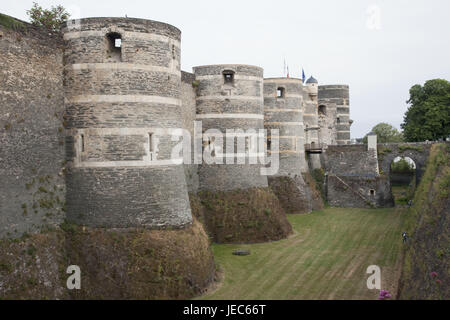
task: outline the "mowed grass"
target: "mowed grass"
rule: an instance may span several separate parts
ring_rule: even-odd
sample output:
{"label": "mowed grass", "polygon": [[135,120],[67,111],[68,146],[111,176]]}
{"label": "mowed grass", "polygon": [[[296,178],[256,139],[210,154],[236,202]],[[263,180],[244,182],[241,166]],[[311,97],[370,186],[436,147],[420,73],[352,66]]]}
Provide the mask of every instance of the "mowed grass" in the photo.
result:
{"label": "mowed grass", "polygon": [[[408,209],[366,209],[329,208],[304,215],[288,215],[295,233],[290,238],[272,243],[244,245],[213,245],[213,250],[216,261],[224,272],[224,280],[217,290],[198,299],[377,299],[378,290],[368,290],[366,283],[369,276],[366,272],[368,265],[378,265],[381,269],[381,287],[395,294],[401,269],[402,239],[402,224],[408,213]],[[250,249],[251,256],[235,256],[231,253],[236,249]]]}

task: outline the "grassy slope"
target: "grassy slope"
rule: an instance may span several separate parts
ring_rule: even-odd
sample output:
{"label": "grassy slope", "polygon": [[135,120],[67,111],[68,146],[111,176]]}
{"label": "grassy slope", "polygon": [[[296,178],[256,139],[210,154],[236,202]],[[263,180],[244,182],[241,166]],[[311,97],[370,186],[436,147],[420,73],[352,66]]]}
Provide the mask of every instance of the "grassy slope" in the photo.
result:
{"label": "grassy slope", "polygon": [[[377,299],[378,290],[368,290],[366,284],[367,279],[366,268],[370,265],[380,265],[382,274],[382,288],[395,292],[400,271],[402,241],[401,240],[402,223],[406,214],[406,209],[355,209],[330,208],[305,215],[290,215],[289,219],[296,233],[288,239],[270,243],[249,245],[212,245],[216,260],[225,272],[225,281],[218,290],[201,298],[210,299]],[[251,256],[232,256],[232,251],[238,248],[251,249]]]}
{"label": "grassy slope", "polygon": [[[405,223],[405,229],[411,237],[410,244],[406,247],[405,259],[400,286],[401,290],[400,299],[449,299],[450,295],[449,285],[450,281],[450,221],[449,217],[450,201],[450,145],[439,144],[432,147],[426,170],[415,194],[411,213]],[[430,273],[435,272],[439,275],[435,280]],[[440,285],[436,283],[437,278],[441,281]]]}

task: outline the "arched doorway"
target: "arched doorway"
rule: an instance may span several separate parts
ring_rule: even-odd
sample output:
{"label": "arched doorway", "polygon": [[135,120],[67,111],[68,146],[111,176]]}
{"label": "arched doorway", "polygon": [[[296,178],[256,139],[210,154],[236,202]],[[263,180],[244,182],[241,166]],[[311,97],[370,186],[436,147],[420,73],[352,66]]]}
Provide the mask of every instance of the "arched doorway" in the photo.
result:
{"label": "arched doorway", "polygon": [[417,182],[416,173],[416,164],[412,158],[406,157],[402,157],[398,156],[391,162],[390,167],[390,172],[389,176],[392,194],[394,201],[396,206],[401,206],[408,205],[413,198],[416,187]]}

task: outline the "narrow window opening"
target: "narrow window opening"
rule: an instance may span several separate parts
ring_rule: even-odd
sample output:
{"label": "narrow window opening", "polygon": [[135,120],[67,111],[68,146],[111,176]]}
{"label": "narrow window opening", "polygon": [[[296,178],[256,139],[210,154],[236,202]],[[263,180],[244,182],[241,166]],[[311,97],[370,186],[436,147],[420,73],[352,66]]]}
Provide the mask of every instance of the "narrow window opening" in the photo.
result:
{"label": "narrow window opening", "polygon": [[374,196],[375,194],[375,190],[374,189],[370,189],[369,193],[370,193],[371,196]]}
{"label": "narrow window opening", "polygon": [[337,121],[338,125],[340,122],[340,118],[338,116]]}
{"label": "narrow window opening", "polygon": [[203,146],[205,150],[206,149],[211,152],[211,156],[214,157],[216,156],[215,148],[214,144],[214,140],[213,137],[208,137],[206,141],[205,139],[203,142]]}
{"label": "narrow window opening", "polygon": [[154,159],[154,144],[153,133],[149,133],[148,137],[149,141],[149,148],[150,160],[153,161]]}
{"label": "narrow window opening", "polygon": [[231,84],[231,86],[234,82],[234,72],[230,70],[225,70],[224,72],[223,70],[224,84]]}
{"label": "narrow window opening", "polygon": [[280,87],[278,88],[277,89],[277,98],[284,98],[285,96],[285,89],[281,87]]}
{"label": "narrow window opening", "polygon": [[319,114],[322,115],[326,115],[326,107],[325,105],[321,105],[320,107],[319,105]]}
{"label": "narrow window opening", "polygon": [[175,61],[176,57],[175,45],[172,45],[172,57]]}
{"label": "narrow window opening", "polygon": [[85,152],[85,139],[84,134],[81,134],[81,152]]}
{"label": "narrow window opening", "polygon": [[271,150],[271,139],[267,139],[267,151]]}
{"label": "narrow window opening", "polygon": [[121,52],[122,46],[122,41],[121,36],[119,33],[113,32],[108,34],[107,33],[108,47],[108,58],[115,61],[121,61],[122,55],[122,50]]}

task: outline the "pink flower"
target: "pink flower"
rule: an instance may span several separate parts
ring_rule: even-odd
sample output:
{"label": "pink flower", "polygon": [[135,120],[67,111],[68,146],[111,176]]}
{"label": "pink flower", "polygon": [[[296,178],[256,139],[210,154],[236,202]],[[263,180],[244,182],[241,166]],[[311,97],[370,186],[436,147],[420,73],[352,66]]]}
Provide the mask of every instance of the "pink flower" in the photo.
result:
{"label": "pink flower", "polygon": [[386,290],[381,290],[379,294],[378,300],[381,300],[388,299],[392,297],[390,293]]}
{"label": "pink flower", "polygon": [[442,284],[442,282],[439,278],[438,280],[437,278],[436,283],[441,284]]}
{"label": "pink flower", "polygon": [[435,272],[431,272],[431,274],[430,275],[434,278],[438,276],[439,275]]}

